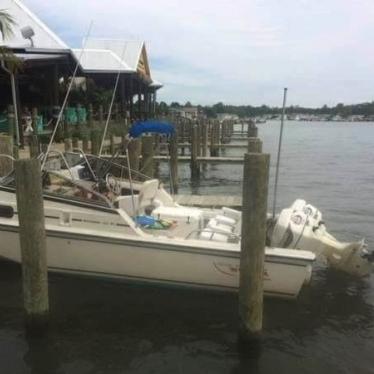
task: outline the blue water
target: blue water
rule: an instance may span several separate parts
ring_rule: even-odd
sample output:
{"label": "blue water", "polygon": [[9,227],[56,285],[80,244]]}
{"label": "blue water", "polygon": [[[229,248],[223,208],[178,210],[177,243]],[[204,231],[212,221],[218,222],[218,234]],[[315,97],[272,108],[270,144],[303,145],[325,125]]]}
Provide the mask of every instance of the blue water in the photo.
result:
{"label": "blue water", "polygon": [[[18,266],[0,262],[0,373],[80,373],[330,373],[374,373],[374,283],[372,278],[359,280],[323,267],[316,268],[312,283],[295,302],[265,300],[264,329],[262,349],[238,346],[236,340],[237,318],[237,302],[236,295],[136,286],[54,275],[50,276],[51,319],[49,333],[43,338],[27,338],[24,333],[22,321],[20,270]],[[278,200],[279,208],[289,205],[296,197],[303,197],[322,210],[329,230],[339,238],[350,240],[366,237],[369,245],[374,246],[374,167],[374,124],[290,122],[285,127]],[[189,179],[189,166],[180,167],[182,192],[226,194],[241,194],[242,165],[211,165],[203,172],[200,182],[191,183]],[[264,144],[264,151],[272,153],[269,207],[271,200],[279,122],[260,125],[259,134]],[[229,150],[225,155],[241,155],[241,150]]]}

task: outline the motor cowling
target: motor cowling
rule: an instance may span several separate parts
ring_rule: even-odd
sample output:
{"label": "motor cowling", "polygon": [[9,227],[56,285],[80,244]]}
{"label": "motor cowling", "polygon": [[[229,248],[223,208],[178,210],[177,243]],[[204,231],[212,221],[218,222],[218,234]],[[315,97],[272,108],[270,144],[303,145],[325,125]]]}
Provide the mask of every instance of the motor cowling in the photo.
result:
{"label": "motor cowling", "polygon": [[364,276],[372,272],[373,266],[373,257],[368,250],[363,240],[358,242],[347,243],[338,241],[335,237],[328,233],[325,225],[322,219],[322,214],[317,208],[303,200],[299,199],[294,202],[290,208],[283,209],[273,225],[273,229],[270,235],[270,242],[272,246],[276,246],[288,248],[307,250],[314,252],[317,256],[325,258],[330,265],[336,268],[355,275]]}

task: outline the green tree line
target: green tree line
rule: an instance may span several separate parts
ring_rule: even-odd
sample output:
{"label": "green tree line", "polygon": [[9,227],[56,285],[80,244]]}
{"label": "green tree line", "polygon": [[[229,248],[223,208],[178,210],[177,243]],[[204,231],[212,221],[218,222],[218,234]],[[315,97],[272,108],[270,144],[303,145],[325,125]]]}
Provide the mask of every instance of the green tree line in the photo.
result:
{"label": "green tree line", "polygon": [[[342,103],[330,107],[326,105],[318,108],[311,108],[299,106],[291,106],[287,107],[287,114],[299,114],[322,115],[327,115],[332,116],[339,115],[343,117],[347,117],[353,115],[374,116],[374,101],[357,104],[350,104],[346,105]],[[226,113],[238,115],[240,117],[256,117],[266,115],[281,115],[282,107],[272,107],[265,105],[258,106],[244,105],[228,105],[220,102],[210,106],[206,106],[196,105],[198,109],[210,117],[215,117],[220,113]],[[177,102],[173,102],[170,104],[163,102],[158,103],[157,107],[159,112],[168,113],[171,108],[191,107],[192,105],[189,101],[183,105]]]}

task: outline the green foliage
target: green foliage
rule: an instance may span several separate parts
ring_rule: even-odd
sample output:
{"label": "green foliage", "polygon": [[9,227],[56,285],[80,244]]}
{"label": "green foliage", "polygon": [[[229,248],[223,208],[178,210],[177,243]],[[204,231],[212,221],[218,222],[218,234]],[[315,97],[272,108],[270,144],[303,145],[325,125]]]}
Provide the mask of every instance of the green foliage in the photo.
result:
{"label": "green foliage", "polygon": [[5,10],[0,10],[0,31],[2,39],[5,40],[10,37],[14,34],[12,28],[16,23],[11,15]]}
{"label": "green foliage", "polygon": [[156,114],[159,115],[165,115],[169,113],[169,108],[167,104],[165,102],[161,101],[160,103],[156,103]]}
{"label": "green foliage", "polygon": [[[4,41],[14,35],[13,27],[16,23],[11,15],[5,10],[0,10],[0,31],[1,37]],[[0,60],[4,61],[7,69],[13,72],[21,69],[22,65],[20,60],[5,46],[0,46]]]}
{"label": "green foliage", "polygon": [[[312,108],[296,106],[291,106],[287,107],[287,114],[299,114],[322,115],[326,115],[331,117],[338,115],[344,118],[353,115],[374,116],[374,101],[364,103],[348,105],[344,105],[342,102],[333,107],[328,107],[326,104],[319,108]],[[245,105],[240,105],[236,106],[232,105],[227,105],[221,102],[220,102],[210,106],[202,106],[198,105],[198,108],[204,112],[208,117],[213,118],[217,117],[217,114],[221,113],[225,113],[237,115],[240,117],[257,117],[265,115],[275,116],[280,115],[282,111],[282,107],[270,107],[266,105],[257,106]],[[183,107],[177,102],[173,102],[169,107],[178,108]],[[163,105],[167,105],[164,102]]]}

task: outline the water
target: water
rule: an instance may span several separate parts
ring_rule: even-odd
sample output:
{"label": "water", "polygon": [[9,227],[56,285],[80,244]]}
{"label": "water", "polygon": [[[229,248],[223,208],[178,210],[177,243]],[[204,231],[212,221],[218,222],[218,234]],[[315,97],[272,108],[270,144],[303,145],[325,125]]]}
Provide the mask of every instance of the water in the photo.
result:
{"label": "water", "polygon": [[[237,303],[235,295],[137,286],[57,275],[50,276],[51,323],[48,335],[40,339],[25,337],[22,324],[20,269],[15,265],[0,262],[0,373],[80,373],[283,373],[374,373],[374,279],[357,279],[320,267],[315,272],[311,286],[304,290],[296,302],[265,300],[264,337],[261,351],[248,347],[238,347],[236,340],[237,318]],[[373,189],[374,183],[374,124],[314,123],[286,123],[279,189],[279,208],[291,204],[296,197],[303,197],[321,209],[330,231],[340,238],[350,240],[366,237],[369,246],[374,247]],[[182,192],[241,194],[242,167],[234,165],[207,166],[199,183],[190,184],[188,165],[181,167]],[[259,133],[264,143],[264,150],[272,154],[270,186],[273,184],[275,153],[277,147],[278,123],[260,125]],[[226,155],[239,155],[243,151],[227,150]]]}

